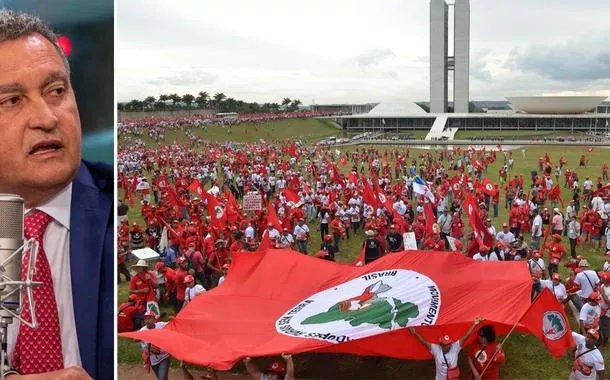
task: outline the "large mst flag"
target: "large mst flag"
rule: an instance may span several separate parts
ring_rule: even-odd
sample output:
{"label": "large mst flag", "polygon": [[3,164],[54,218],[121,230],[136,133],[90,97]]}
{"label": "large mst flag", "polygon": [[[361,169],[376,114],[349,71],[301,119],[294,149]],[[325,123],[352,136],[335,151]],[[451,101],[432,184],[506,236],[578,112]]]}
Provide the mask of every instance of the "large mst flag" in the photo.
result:
{"label": "large mst flag", "polygon": [[[311,351],[334,352],[413,359],[427,359],[432,356],[407,330],[407,326],[417,326],[418,331],[429,341],[437,341],[444,334],[456,339],[464,334],[477,316],[481,315],[503,335],[526,314],[530,305],[531,277],[523,262],[477,262],[465,257],[445,253],[418,251],[390,254],[364,266],[358,267],[322,260],[287,250],[270,249],[265,253],[236,253],[225,283],[197,297],[163,329],[120,334],[124,336],[151,342],[181,360],[222,370],[230,369],[238,360],[247,356],[263,356]],[[518,323],[517,331],[529,332],[527,328]]]}

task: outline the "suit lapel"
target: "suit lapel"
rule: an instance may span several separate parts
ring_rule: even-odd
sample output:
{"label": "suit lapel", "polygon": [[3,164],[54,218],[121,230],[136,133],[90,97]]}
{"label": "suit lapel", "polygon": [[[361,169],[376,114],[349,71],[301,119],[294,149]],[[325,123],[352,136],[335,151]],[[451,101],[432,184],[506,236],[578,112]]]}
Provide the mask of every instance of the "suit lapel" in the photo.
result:
{"label": "suit lapel", "polygon": [[77,334],[81,359],[83,368],[91,374],[96,374],[96,345],[98,329],[102,259],[103,246],[109,215],[112,205],[110,201],[101,195],[85,165],[81,164],[77,177],[73,182],[70,229],[70,262],[73,302]]}

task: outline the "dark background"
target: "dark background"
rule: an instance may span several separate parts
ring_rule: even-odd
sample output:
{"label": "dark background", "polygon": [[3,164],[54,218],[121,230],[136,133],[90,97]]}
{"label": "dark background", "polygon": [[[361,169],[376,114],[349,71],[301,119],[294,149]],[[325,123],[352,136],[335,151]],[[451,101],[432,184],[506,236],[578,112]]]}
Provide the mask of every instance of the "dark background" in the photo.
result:
{"label": "dark background", "polygon": [[71,79],[76,95],[83,131],[83,159],[102,161],[112,164],[114,157],[114,17],[113,0],[0,0],[0,8],[7,8],[37,15],[45,22],[49,24],[57,35],[66,35],[72,43],[72,53],[68,58],[71,69]]}

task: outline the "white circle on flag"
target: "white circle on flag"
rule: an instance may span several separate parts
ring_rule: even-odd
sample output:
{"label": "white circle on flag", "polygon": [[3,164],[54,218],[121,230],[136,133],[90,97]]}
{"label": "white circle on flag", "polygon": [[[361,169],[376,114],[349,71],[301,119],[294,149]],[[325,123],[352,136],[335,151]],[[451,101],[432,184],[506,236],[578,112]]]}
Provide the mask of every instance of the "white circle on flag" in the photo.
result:
{"label": "white circle on flag", "polygon": [[295,337],[319,339],[332,343],[340,343],[363,338],[406,327],[435,324],[440,311],[441,303],[440,289],[432,279],[415,271],[402,269],[390,269],[382,271],[372,272],[312,295],[284,313],[276,322],[276,330],[282,334]]}

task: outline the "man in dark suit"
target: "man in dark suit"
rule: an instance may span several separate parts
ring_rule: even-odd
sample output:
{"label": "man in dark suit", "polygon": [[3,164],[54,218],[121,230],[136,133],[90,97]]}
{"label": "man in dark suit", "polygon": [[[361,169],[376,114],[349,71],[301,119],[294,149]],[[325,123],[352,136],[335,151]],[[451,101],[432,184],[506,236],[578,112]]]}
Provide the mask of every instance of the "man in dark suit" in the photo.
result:
{"label": "man in dark suit", "polygon": [[[81,161],[81,126],[74,93],[70,81],[70,68],[53,32],[36,17],[0,9],[0,132],[0,193],[17,194],[23,198],[26,210],[24,236],[38,241],[40,245],[34,279],[45,284],[34,289],[35,311],[40,326],[35,330],[16,320],[8,327],[8,358],[11,371],[5,373],[7,379],[17,379],[25,374],[27,378],[78,379],[113,379],[114,349],[114,318],[113,169],[109,166]],[[22,318],[30,321],[29,311],[24,307]],[[24,267],[28,265],[24,256]]]}

